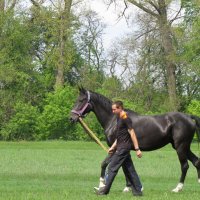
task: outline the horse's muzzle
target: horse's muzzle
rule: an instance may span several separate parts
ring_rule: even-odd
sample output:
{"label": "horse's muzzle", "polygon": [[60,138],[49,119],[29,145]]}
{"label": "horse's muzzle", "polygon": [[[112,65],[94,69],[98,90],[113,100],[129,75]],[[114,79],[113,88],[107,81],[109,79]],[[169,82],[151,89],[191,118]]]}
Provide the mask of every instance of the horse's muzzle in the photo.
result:
{"label": "horse's muzzle", "polygon": [[78,122],[79,116],[75,114],[72,114],[69,119],[71,123],[75,123]]}

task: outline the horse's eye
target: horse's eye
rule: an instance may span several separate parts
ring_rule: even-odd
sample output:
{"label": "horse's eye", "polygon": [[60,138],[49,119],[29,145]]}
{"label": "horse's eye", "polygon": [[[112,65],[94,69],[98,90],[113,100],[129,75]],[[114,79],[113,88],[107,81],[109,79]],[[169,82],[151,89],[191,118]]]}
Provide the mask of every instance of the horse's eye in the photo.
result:
{"label": "horse's eye", "polygon": [[78,101],[82,103],[86,101],[86,98],[82,98],[84,99],[81,99]]}

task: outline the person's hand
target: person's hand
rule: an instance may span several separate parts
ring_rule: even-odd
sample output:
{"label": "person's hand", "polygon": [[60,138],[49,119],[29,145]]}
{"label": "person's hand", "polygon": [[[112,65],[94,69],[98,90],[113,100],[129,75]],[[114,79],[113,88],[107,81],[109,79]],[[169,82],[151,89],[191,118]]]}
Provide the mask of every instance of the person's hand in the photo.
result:
{"label": "person's hand", "polygon": [[110,147],[108,151],[109,154],[114,154],[112,153],[116,150],[114,148]]}
{"label": "person's hand", "polygon": [[139,150],[137,150],[136,153],[137,157],[140,158],[142,157],[142,152]]}

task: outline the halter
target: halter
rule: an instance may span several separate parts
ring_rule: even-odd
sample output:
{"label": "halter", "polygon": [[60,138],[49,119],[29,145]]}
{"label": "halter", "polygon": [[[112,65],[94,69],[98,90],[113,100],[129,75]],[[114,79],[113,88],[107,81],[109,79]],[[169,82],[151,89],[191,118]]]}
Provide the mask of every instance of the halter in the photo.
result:
{"label": "halter", "polygon": [[86,104],[82,107],[82,109],[75,111],[77,110],[72,110],[71,112],[78,115],[79,117],[82,116],[83,113],[90,104],[91,106],[90,101],[90,97],[91,99],[90,93],[91,92],[87,91],[87,100]]}

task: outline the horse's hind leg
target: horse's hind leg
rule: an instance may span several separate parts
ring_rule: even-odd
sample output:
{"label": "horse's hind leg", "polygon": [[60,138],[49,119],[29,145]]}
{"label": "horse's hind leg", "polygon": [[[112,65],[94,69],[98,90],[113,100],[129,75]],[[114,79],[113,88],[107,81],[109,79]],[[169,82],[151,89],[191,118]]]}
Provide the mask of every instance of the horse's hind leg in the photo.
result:
{"label": "horse's hind leg", "polygon": [[196,168],[197,169],[198,179],[199,184],[200,182],[200,158],[199,158],[190,150],[188,154],[188,158]]}
{"label": "horse's hind leg", "polygon": [[186,151],[187,152],[186,148],[184,148],[184,145],[180,145],[179,148],[176,149],[178,156],[181,166],[181,175],[178,185],[171,191],[176,192],[180,192],[183,188],[184,183],[187,172],[187,171],[189,167],[187,159],[187,155]]}

